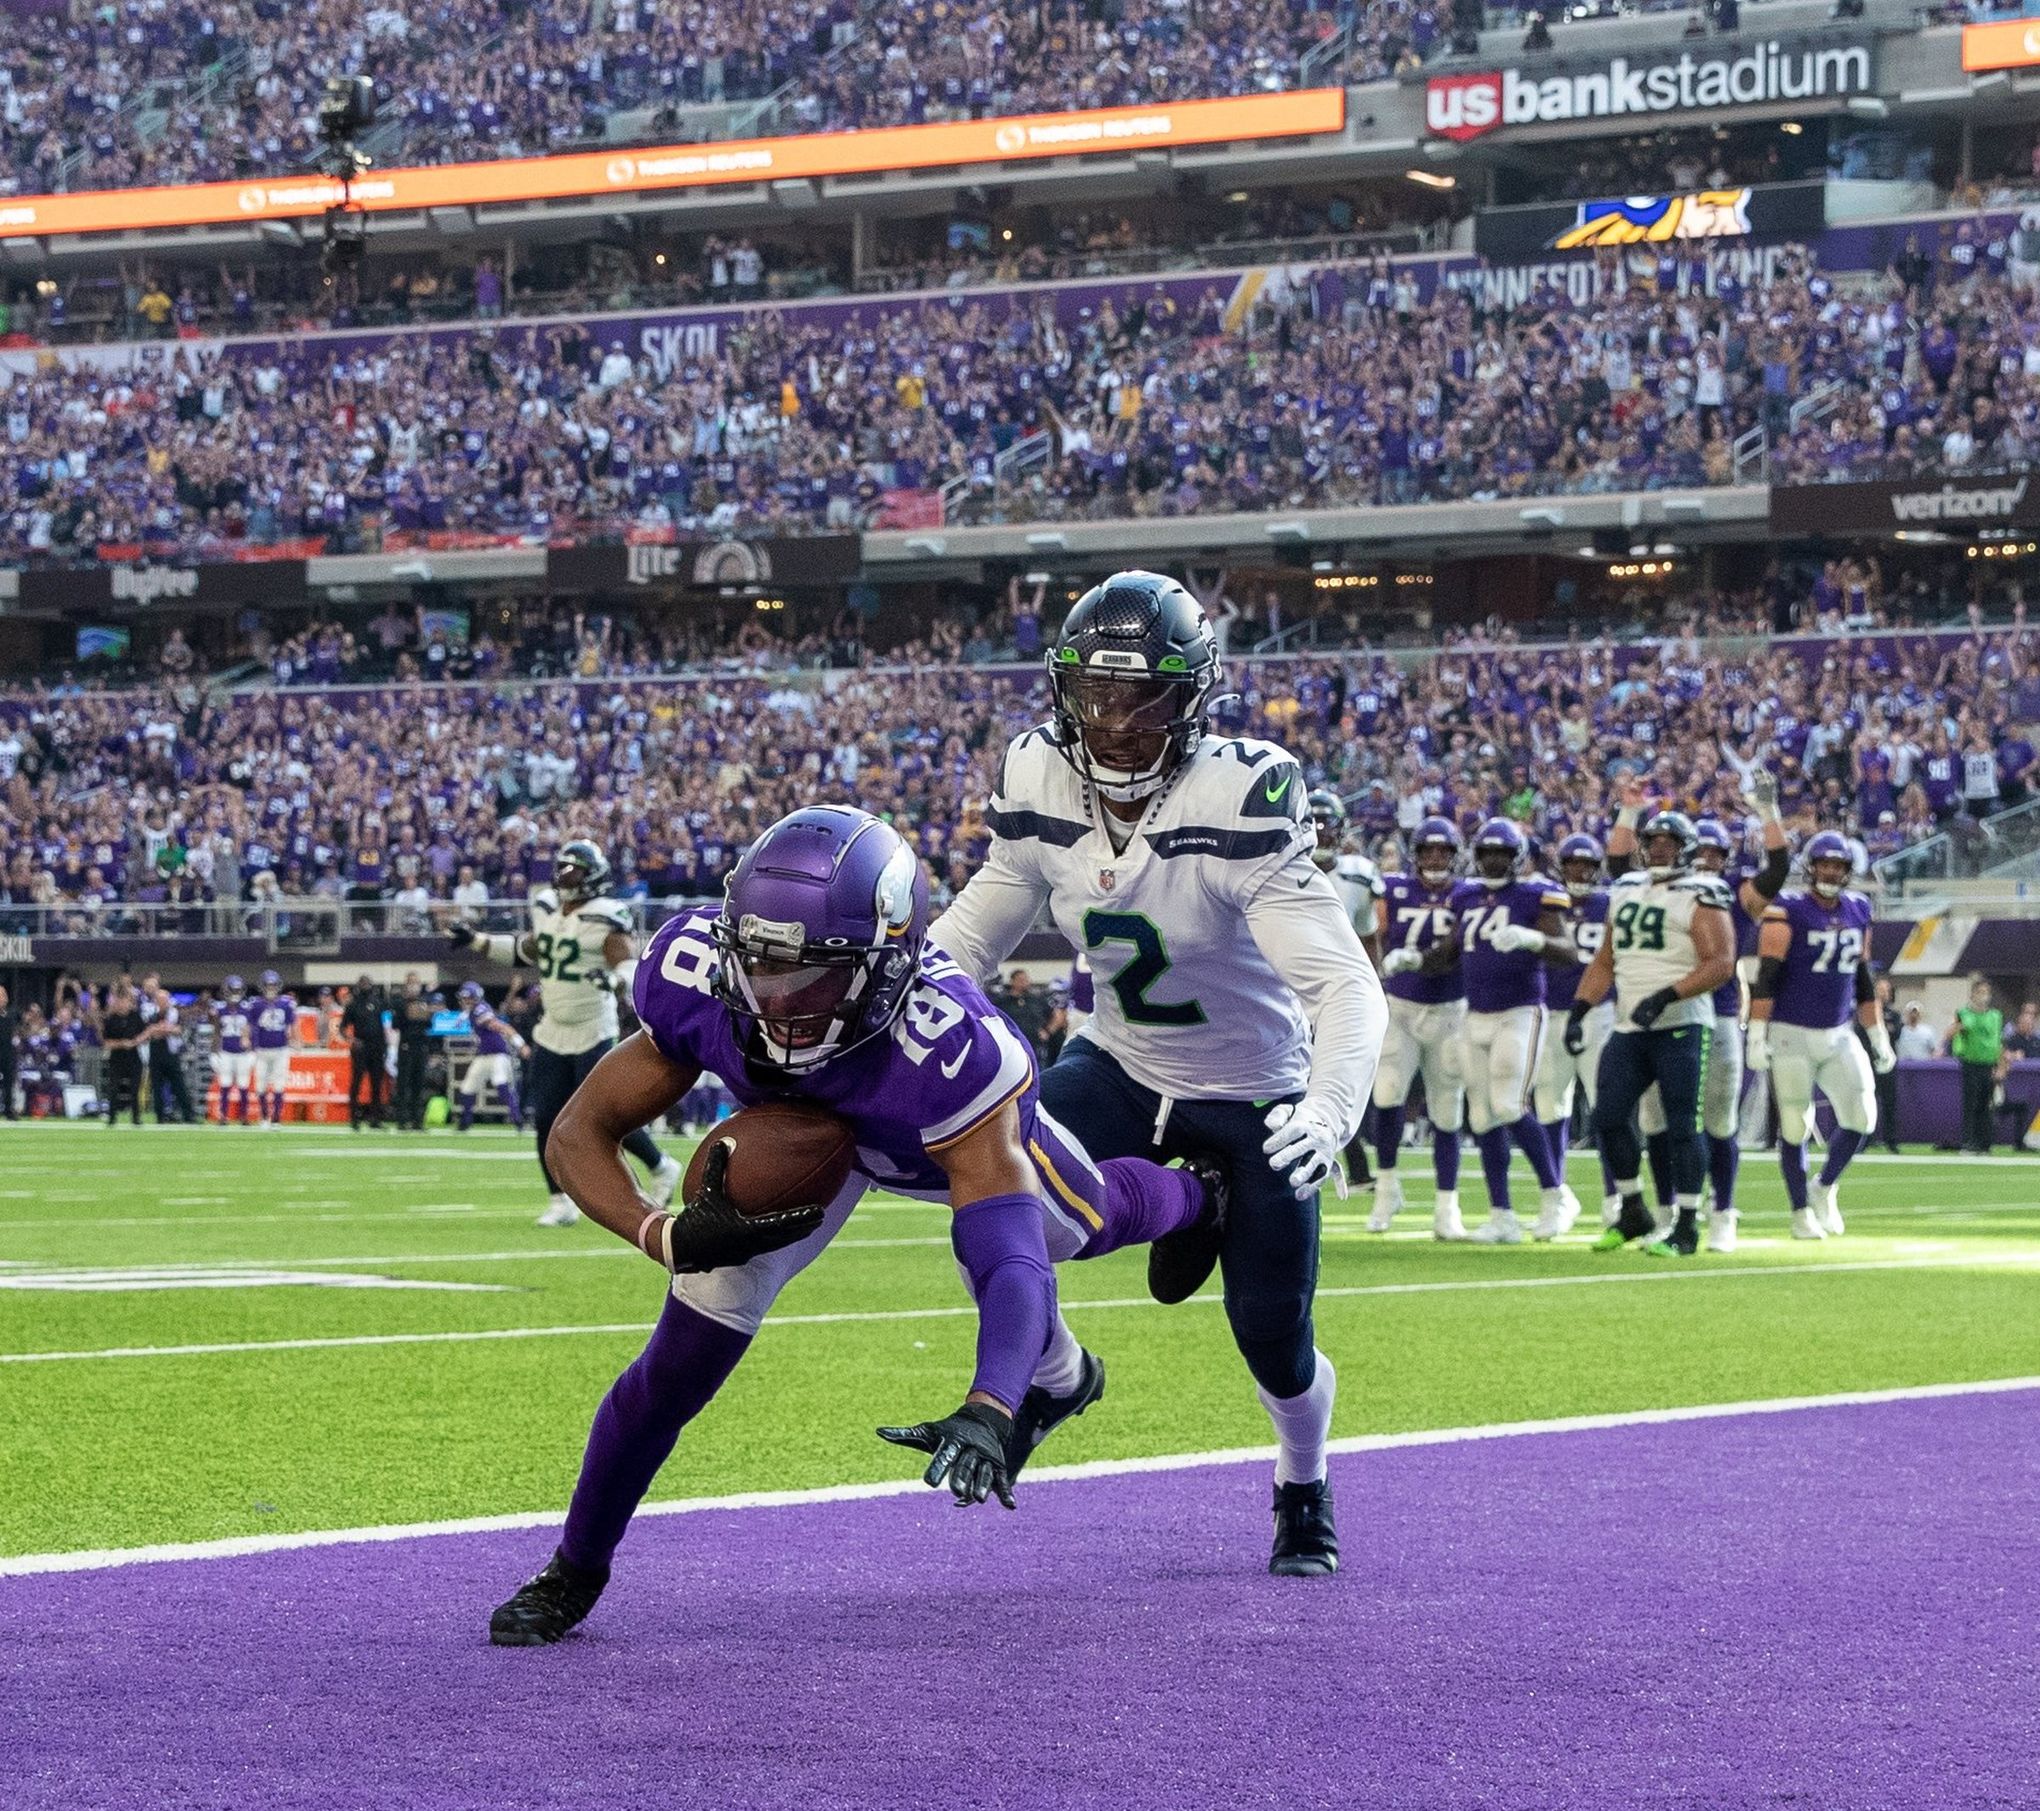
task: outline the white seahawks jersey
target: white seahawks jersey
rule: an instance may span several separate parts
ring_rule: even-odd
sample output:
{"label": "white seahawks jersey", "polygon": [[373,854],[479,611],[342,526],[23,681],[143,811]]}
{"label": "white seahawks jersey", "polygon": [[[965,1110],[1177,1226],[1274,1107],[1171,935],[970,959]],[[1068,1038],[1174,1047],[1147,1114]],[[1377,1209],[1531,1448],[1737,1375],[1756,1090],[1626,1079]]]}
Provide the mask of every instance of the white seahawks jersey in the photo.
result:
{"label": "white seahawks jersey", "polygon": [[547,888],[532,895],[529,959],[539,976],[543,1015],[532,1036],[540,1047],[566,1056],[582,1053],[618,1037],[619,1023],[614,976],[602,951],[610,934],[633,931],[629,909],[613,899],[599,898],[584,902],[571,912],[561,910],[556,893]]}
{"label": "white seahawks jersey", "polygon": [[1385,894],[1385,885],[1378,866],[1365,855],[1350,851],[1337,854],[1331,872],[1332,880],[1357,934],[1363,938],[1374,934],[1379,927],[1377,903]]}
{"label": "white seahawks jersey", "polygon": [[1118,1060],[1136,1081],[1170,1098],[1260,1100],[1301,1091],[1310,1075],[1310,1028],[1298,996],[1262,953],[1245,917],[1245,905],[1269,885],[1326,891],[1330,884],[1313,863],[1314,829],[1304,812],[1306,790],[1295,758],[1266,741],[1205,736],[1175,780],[1152,799],[1122,851],[1116,851],[1085,783],[1040,727],[1018,738],[1008,751],[986,818],[994,834],[986,865],[930,934],[969,971],[996,961],[1041,903],[1096,977],[1094,1014],[1080,1032]]}
{"label": "white seahawks jersey", "polygon": [[[1617,1030],[1635,1031],[1629,1012],[1634,1003],[1677,982],[1698,964],[1691,929],[1695,911],[1716,908],[1726,911],[1731,903],[1728,888],[1717,876],[1691,871],[1663,880],[1653,879],[1648,869],[1634,869],[1615,880],[1610,892],[1606,941],[1613,951],[1615,997],[1618,1009]],[[1712,991],[1670,1003],[1654,1023],[1658,1029],[1713,1021]]]}

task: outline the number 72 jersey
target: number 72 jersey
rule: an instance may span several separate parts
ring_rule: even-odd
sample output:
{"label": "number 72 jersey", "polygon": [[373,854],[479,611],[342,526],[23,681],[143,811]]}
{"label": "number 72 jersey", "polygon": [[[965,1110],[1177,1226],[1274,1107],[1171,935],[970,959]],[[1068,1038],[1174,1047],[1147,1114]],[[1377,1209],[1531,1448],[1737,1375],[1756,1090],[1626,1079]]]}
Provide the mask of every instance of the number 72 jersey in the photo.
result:
{"label": "number 72 jersey", "polygon": [[[1673,985],[1698,964],[1691,928],[1696,911],[1716,909],[1726,912],[1731,900],[1726,886],[1714,875],[1691,871],[1660,879],[1641,868],[1618,877],[1610,891],[1606,939],[1613,956],[1618,1032],[1638,1029],[1628,1015],[1635,1002]],[[1712,994],[1703,994],[1669,1004],[1654,1023],[1658,1029],[1713,1022]]]}
{"label": "number 72 jersey", "polygon": [[1778,981],[1772,1016],[1777,1022],[1824,1030],[1848,1024],[1856,1009],[1855,985],[1858,968],[1869,947],[1872,906],[1865,894],[1845,889],[1831,906],[1809,891],[1789,890],[1780,894],[1765,916],[1768,922],[1785,920],[1792,936]]}

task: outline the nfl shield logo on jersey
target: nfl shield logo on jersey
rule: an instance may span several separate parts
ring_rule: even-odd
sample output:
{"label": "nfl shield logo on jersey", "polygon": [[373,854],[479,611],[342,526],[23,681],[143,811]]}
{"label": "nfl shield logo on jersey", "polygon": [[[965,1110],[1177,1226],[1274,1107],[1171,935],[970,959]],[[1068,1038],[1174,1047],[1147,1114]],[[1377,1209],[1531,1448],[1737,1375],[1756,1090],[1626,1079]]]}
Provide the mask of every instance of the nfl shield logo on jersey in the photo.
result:
{"label": "nfl shield logo on jersey", "polygon": [[1099,870],[1099,884],[1101,889],[1108,892],[1114,890],[1116,883],[1116,871],[1109,868]]}

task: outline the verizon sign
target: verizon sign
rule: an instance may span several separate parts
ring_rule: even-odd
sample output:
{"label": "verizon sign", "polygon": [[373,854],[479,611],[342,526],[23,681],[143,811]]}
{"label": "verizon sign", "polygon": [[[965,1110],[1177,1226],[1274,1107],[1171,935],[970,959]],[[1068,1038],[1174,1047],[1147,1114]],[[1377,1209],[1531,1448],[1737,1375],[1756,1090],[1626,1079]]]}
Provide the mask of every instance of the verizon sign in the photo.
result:
{"label": "verizon sign", "polygon": [[2040,492],[2027,473],[2012,473],[1936,480],[1922,475],[1911,479],[1772,487],[1769,519],[1775,532],[1791,534],[1883,534],[1927,528],[1964,532],[1979,529],[2032,529],[2040,526]]}
{"label": "verizon sign", "polygon": [[1867,93],[1872,87],[1870,49],[1862,44],[1788,49],[1777,40],[1767,40],[1736,56],[1695,54],[1611,58],[1606,64],[1544,75],[1515,70],[1435,77],[1426,86],[1426,129],[1433,135],[1463,142],[1499,128],[1728,108]]}
{"label": "verizon sign", "polygon": [[1978,522],[2009,525],[2015,518],[2028,488],[2028,479],[2021,478],[2010,486],[1961,488],[1946,482],[1937,490],[1897,492],[1890,499],[1893,514],[1900,523]]}

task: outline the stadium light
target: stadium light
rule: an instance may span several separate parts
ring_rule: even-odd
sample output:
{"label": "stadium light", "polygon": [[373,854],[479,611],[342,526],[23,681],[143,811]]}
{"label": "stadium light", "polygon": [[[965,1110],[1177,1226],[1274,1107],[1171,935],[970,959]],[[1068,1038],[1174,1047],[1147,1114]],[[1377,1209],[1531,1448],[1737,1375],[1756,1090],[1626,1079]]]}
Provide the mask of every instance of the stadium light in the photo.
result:
{"label": "stadium light", "polygon": [[1880,119],[1887,117],[1889,108],[1884,98],[1873,96],[1856,96],[1850,98],[1846,104],[1848,113],[1858,117]]}
{"label": "stadium light", "polygon": [[1456,188],[1456,177],[1412,168],[1405,172],[1406,179],[1414,183],[1434,189],[1448,191]]}

